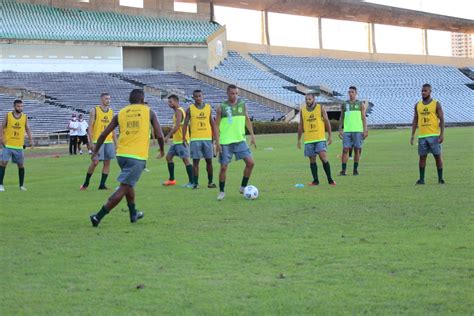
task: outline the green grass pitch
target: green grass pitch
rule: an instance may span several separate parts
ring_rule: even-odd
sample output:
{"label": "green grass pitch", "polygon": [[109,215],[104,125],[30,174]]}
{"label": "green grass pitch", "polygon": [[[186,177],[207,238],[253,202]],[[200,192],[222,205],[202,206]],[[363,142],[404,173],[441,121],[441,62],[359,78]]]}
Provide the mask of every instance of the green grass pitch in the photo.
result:
{"label": "green grass pitch", "polygon": [[[88,216],[99,209],[111,192],[96,191],[100,177],[100,168],[94,174],[89,191],[79,192],[89,161],[89,156],[26,158],[26,192],[19,192],[16,166],[9,164],[5,180],[6,191],[0,194],[0,315],[109,315],[178,314],[221,315],[384,314],[437,314],[469,315],[474,311],[473,220],[474,128],[448,128],[443,146],[445,185],[438,185],[434,160],[429,156],[425,186],[414,186],[418,176],[417,147],[409,145],[409,129],[372,131],[366,141],[360,166],[360,176],[334,177],[338,187],[327,186],[320,160],[318,166],[321,183],[319,187],[294,188],[295,183],[307,184],[310,180],[309,162],[296,147],[296,135],[257,136],[258,150],[254,151],[256,165],[250,183],[260,188],[260,198],[254,201],[246,201],[238,193],[243,167],[242,161],[230,164],[225,201],[216,202],[217,189],[207,189],[204,184],[197,192],[180,187],[162,187],[160,182],[167,178],[166,161],[152,158],[137,187],[137,209],[145,211],[145,219],[131,225],[124,201],[104,219],[99,228],[91,228]],[[340,171],[341,141],[336,139],[328,151],[334,176]],[[184,185],[186,177],[182,162],[175,160],[178,183]],[[118,166],[114,161],[108,185],[115,188]],[[205,165],[201,162],[200,183],[206,184]],[[352,162],[348,163],[348,173],[352,174]],[[218,165],[215,161],[215,181],[218,174]],[[34,149],[45,153],[49,149]]]}

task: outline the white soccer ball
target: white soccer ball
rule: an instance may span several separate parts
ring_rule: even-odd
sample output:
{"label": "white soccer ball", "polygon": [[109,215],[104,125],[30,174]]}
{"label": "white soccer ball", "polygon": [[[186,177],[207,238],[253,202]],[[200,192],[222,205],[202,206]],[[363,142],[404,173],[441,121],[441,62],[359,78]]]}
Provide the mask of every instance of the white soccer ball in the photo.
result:
{"label": "white soccer ball", "polygon": [[258,189],[254,186],[252,185],[248,185],[250,186],[246,186],[244,189],[243,195],[245,199],[250,200],[254,200],[258,198],[259,193]]}

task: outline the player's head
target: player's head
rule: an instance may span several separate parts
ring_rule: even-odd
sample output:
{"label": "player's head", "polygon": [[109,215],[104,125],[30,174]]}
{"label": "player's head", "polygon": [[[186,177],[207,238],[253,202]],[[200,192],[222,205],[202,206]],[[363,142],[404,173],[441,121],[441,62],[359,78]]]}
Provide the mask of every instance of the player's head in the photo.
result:
{"label": "player's head", "polygon": [[357,95],[357,88],[354,86],[350,86],[348,92],[349,97],[351,101],[356,99]]}
{"label": "player's head", "polygon": [[144,100],[145,95],[143,90],[141,89],[135,89],[131,91],[129,98],[129,103],[132,104],[144,104],[145,101]]}
{"label": "player's head", "polygon": [[312,106],[314,104],[315,100],[315,95],[312,93],[307,93],[305,96],[305,101],[307,106]]}
{"label": "player's head", "polygon": [[194,90],[193,93],[193,98],[195,102],[195,104],[201,104],[203,100],[203,95],[201,90]]}
{"label": "player's head", "polygon": [[177,108],[179,105],[179,97],[177,95],[173,94],[172,94],[168,96],[168,104],[170,108]]}
{"label": "player's head", "polygon": [[23,101],[18,99],[16,100],[14,100],[13,105],[14,111],[19,114],[23,112]]}
{"label": "player's head", "polygon": [[422,92],[422,98],[425,99],[429,99],[431,97],[431,93],[432,89],[431,85],[426,83],[422,87],[421,94]]}
{"label": "player's head", "polygon": [[71,120],[76,121],[77,119],[77,114],[75,113],[74,112],[71,116]]}
{"label": "player's head", "polygon": [[81,112],[78,117],[78,119],[82,121],[83,119],[83,115]]}
{"label": "player's head", "polygon": [[110,104],[110,102],[111,98],[109,93],[102,93],[101,96],[101,101],[102,105],[107,106],[111,105]]}
{"label": "player's head", "polygon": [[228,100],[232,103],[234,103],[237,99],[239,91],[237,86],[233,84],[229,84],[227,88],[227,92]]}

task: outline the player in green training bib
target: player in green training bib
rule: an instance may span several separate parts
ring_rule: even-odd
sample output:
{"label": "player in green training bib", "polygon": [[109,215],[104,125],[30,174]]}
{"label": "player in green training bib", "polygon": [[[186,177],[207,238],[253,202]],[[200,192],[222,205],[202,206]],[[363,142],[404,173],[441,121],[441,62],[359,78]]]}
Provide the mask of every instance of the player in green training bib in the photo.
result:
{"label": "player in green training bib", "polygon": [[228,100],[224,101],[217,109],[216,114],[216,148],[219,155],[219,161],[221,165],[219,177],[219,187],[220,191],[217,198],[220,202],[225,196],[224,190],[226,178],[226,174],[228,165],[231,161],[233,155],[238,160],[242,159],[245,163],[245,167],[240,189],[241,195],[244,189],[247,185],[254,166],[254,162],[249,148],[246,142],[245,130],[246,126],[249,131],[251,139],[250,143],[256,148],[256,143],[252,124],[248,115],[245,102],[238,98],[238,88],[234,85],[228,85],[227,90]]}

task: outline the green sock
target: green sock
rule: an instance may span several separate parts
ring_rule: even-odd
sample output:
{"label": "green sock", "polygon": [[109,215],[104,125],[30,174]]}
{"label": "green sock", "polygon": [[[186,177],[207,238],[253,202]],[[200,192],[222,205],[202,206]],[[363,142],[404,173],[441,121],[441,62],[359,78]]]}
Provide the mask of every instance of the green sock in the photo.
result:
{"label": "green sock", "polygon": [[169,163],[168,163],[169,179],[169,180],[173,180],[175,179],[174,174],[174,164],[175,163],[171,162]]}
{"label": "green sock", "polygon": [[102,173],[101,177],[100,186],[101,187],[105,187],[106,179],[107,181],[108,174]]}
{"label": "green sock", "polygon": [[346,171],[347,165],[347,163],[342,163],[342,171]]}
{"label": "green sock", "polygon": [[249,181],[249,177],[247,177],[243,176],[241,184],[241,187],[245,187],[247,186]]}
{"label": "green sock", "polygon": [[19,185],[20,187],[24,185],[25,169],[26,168],[20,168],[18,169],[19,181]]}
{"label": "green sock", "polygon": [[330,164],[329,161],[323,163],[323,168],[326,174],[328,182],[330,183],[334,181],[333,180],[331,174]]}
{"label": "green sock", "polygon": [[313,182],[318,183],[319,183],[318,176],[317,166],[316,163],[310,163],[310,167],[313,178]]}
{"label": "green sock", "polygon": [[439,181],[443,179],[443,168],[439,168],[441,169],[437,169],[438,175],[438,179]]}
{"label": "green sock", "polygon": [[425,175],[425,167],[419,167],[420,180],[424,181]]}
{"label": "green sock", "polygon": [[109,213],[109,211],[104,207],[106,206],[102,206],[102,207],[98,213],[97,212],[96,217],[99,221]]}
{"label": "green sock", "polygon": [[208,173],[208,182],[209,184],[213,183],[213,174],[212,173]]}
{"label": "green sock", "polygon": [[135,204],[133,203],[127,203],[129,210],[130,218],[134,217],[135,216],[136,216],[137,211],[135,207]]}
{"label": "green sock", "polygon": [[186,166],[186,170],[188,175],[188,181],[189,183],[193,183],[193,168],[191,164]]}
{"label": "green sock", "polygon": [[356,171],[357,171],[359,163],[358,162],[354,162],[354,165],[353,170]]}
{"label": "green sock", "polygon": [[86,178],[83,185],[84,187],[88,187],[90,182],[90,180],[92,176],[92,174],[91,173],[87,173],[86,176]]}
{"label": "green sock", "polygon": [[224,192],[225,185],[225,181],[223,182],[222,183],[220,180],[219,185],[220,192]]}
{"label": "green sock", "polygon": [[199,176],[198,175],[194,175],[194,184],[197,185],[198,185],[199,181],[198,183],[199,179],[198,180]]}
{"label": "green sock", "polygon": [[2,166],[0,166],[0,185],[3,185],[3,182],[6,168]]}

